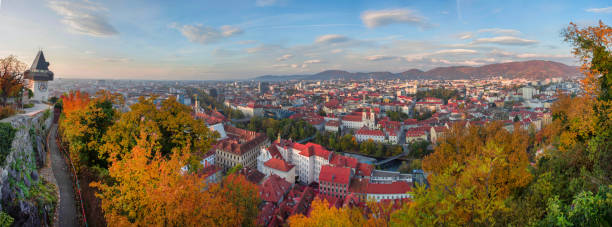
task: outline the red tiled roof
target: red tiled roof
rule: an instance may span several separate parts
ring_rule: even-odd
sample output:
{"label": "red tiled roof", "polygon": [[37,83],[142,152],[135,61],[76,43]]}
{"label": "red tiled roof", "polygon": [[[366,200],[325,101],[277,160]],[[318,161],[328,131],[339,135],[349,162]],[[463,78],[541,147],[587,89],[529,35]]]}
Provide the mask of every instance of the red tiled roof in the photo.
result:
{"label": "red tiled roof", "polygon": [[349,157],[341,155],[333,155],[332,159],[330,160],[330,164],[340,167],[349,167],[355,169],[359,163],[357,159],[352,157]]}
{"label": "red tiled roof", "polygon": [[356,132],[356,134],[361,135],[378,136],[384,136],[384,134],[381,130],[369,129],[366,127],[362,127],[361,129]]}
{"label": "red tiled roof", "polygon": [[280,157],[278,158],[282,157],[282,156],[276,145],[277,144],[272,144],[274,145],[269,146],[267,149],[271,156],[274,157]]}
{"label": "red tiled roof", "polygon": [[436,127],[431,127],[437,132],[443,132],[447,130],[447,128],[443,126],[434,126]]}
{"label": "red tiled roof", "polygon": [[367,179],[353,179],[351,182],[351,183],[348,190],[352,193],[366,193],[368,184],[369,184],[369,180]]}
{"label": "red tiled roof", "polygon": [[329,121],[324,125],[333,127],[337,127],[341,124],[339,122],[334,120],[331,120]]}
{"label": "red tiled roof", "polygon": [[264,201],[272,202],[275,203],[279,202],[282,197],[290,190],[291,184],[282,178],[274,174],[272,174],[267,180],[263,182],[260,188],[259,192],[260,198]]}
{"label": "red tiled roof", "polygon": [[327,182],[332,183],[337,183],[349,185],[351,174],[351,169],[347,167],[336,167],[329,165],[325,165],[321,167],[321,169],[319,177],[319,181]]}
{"label": "red tiled roof", "polygon": [[405,125],[416,124],[418,123],[418,120],[416,119],[408,119],[404,120],[404,123]]}
{"label": "red tiled roof", "polygon": [[400,194],[409,192],[411,189],[411,187],[409,183],[404,181],[396,181],[390,184],[386,184],[370,183],[367,186],[366,192],[369,194]]}
{"label": "red tiled roof", "polygon": [[[224,139],[220,141],[216,146],[217,149],[227,152],[230,152],[235,154],[242,155],[248,151],[259,145],[264,142],[267,138],[266,134],[261,133],[257,133],[225,125],[224,128],[229,138]],[[244,141],[242,143],[239,141]]]}
{"label": "red tiled roof", "polygon": [[438,98],[432,97],[426,97],[425,96],[424,101],[431,102],[440,102],[443,100]]}
{"label": "red tiled roof", "polygon": [[264,174],[260,172],[255,169],[250,168],[246,167],[243,167],[239,172],[239,174],[244,175],[248,181],[249,181],[255,184],[259,184],[261,181],[265,176]]}
{"label": "red tiled roof", "polygon": [[320,125],[324,123],[324,120],[322,119],[311,119],[307,120],[308,123],[312,125]]}
{"label": "red tiled roof", "polygon": [[421,104],[422,105],[442,105],[442,102],[416,102],[417,105]]}
{"label": "red tiled roof", "polygon": [[327,159],[331,153],[331,152],[326,149],[322,146],[321,145],[310,142],[305,145],[299,144],[300,143],[295,143],[293,144],[294,148],[301,151],[300,154],[301,155],[308,157],[315,155]]}
{"label": "red tiled roof", "polygon": [[427,134],[425,133],[427,132],[420,130],[411,130],[406,132],[406,137],[419,137]]}
{"label": "red tiled roof", "polygon": [[257,222],[259,226],[265,226],[270,223],[271,220],[275,218],[274,214],[277,207],[273,204],[275,203],[266,203],[260,210]]}
{"label": "red tiled roof", "polygon": [[374,168],[372,165],[364,163],[359,163],[357,168],[355,174],[361,176],[371,176]]}
{"label": "red tiled roof", "polygon": [[344,121],[361,122],[362,120],[362,116],[360,115],[349,115],[342,117],[343,122]]}
{"label": "red tiled roof", "polygon": [[271,168],[285,172],[287,172],[291,170],[294,166],[288,163],[281,159],[275,158],[271,158],[271,159],[265,162],[264,165],[270,168]]}

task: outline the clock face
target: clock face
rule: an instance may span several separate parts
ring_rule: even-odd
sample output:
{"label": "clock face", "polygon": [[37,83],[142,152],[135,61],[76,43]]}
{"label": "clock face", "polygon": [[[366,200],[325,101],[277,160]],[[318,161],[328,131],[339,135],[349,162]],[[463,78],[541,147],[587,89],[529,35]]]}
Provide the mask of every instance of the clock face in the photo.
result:
{"label": "clock face", "polygon": [[38,88],[38,90],[42,91],[46,91],[47,89],[47,84],[45,83],[39,83]]}

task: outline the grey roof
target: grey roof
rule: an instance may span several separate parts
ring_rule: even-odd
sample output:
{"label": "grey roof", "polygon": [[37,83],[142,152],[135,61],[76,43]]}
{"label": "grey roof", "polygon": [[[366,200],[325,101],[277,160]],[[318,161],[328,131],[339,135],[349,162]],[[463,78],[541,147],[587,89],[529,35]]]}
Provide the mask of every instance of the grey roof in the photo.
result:
{"label": "grey roof", "polygon": [[39,51],[32,65],[28,71],[27,69],[24,73],[24,78],[27,79],[39,81],[49,81],[53,80],[53,78],[54,74],[48,68],[49,64],[46,60],[42,51]]}
{"label": "grey roof", "polygon": [[49,70],[48,68],[49,64],[46,60],[42,51],[43,50],[40,50],[37,55],[30,69],[31,70]]}

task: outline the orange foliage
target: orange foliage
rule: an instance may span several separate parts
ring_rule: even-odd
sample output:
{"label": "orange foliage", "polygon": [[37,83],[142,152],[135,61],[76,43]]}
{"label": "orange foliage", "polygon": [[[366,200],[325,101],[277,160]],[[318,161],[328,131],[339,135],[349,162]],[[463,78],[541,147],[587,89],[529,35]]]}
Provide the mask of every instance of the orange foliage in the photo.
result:
{"label": "orange foliage", "polygon": [[88,105],[90,101],[89,94],[85,92],[82,92],[79,90],[75,91],[71,91],[67,94],[61,96],[63,107],[63,113],[67,115],[68,115],[75,111],[83,109]]}
{"label": "orange foliage", "polygon": [[610,44],[612,44],[612,27],[605,25],[601,20],[597,26],[590,26],[583,29],[579,28],[575,23],[571,23],[565,31],[566,40],[571,42],[575,45],[573,52],[574,55],[581,58],[582,62],[581,70],[586,76],[582,81],[583,86],[587,94],[593,97],[599,94],[600,90],[600,84],[598,81],[600,76],[610,73],[606,71],[601,71],[601,69],[595,65],[593,65],[593,58],[597,51],[597,48],[610,48]]}
{"label": "orange foliage", "polygon": [[138,140],[137,145],[120,160],[114,162],[108,171],[113,182],[96,182],[91,184],[102,191],[97,196],[102,199],[102,208],[109,226],[244,226],[255,225],[245,223],[256,219],[247,215],[257,215],[257,210],[253,213],[244,210],[250,207],[257,209],[258,199],[256,186],[246,181],[243,176],[230,176],[221,184],[207,183],[204,178],[180,170],[187,162],[191,152],[174,152],[167,158],[161,155],[155,133],[147,135],[143,133]]}
{"label": "orange foliage", "polygon": [[300,214],[298,215],[291,216],[288,220],[289,225],[293,227],[298,227],[305,226],[303,227],[318,226],[365,226],[365,220],[359,211],[355,209],[341,208],[339,209],[333,206],[330,207],[328,201],[317,198],[311,202],[311,211],[308,217]]}

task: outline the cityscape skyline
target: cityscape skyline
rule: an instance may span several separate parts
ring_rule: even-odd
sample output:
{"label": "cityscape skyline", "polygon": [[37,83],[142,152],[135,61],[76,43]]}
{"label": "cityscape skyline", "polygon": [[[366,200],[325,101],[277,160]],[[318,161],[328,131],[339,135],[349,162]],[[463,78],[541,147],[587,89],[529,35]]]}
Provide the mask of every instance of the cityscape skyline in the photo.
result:
{"label": "cityscape skyline", "polygon": [[389,1],[379,3],[345,1],[326,3],[283,0],[232,1],[223,3],[209,1],[202,3],[191,1],[178,4],[159,1],[106,1],[102,2],[78,1],[6,0],[1,3],[0,22],[4,35],[0,39],[0,56],[15,55],[28,65],[40,48],[54,61],[51,67],[59,78],[229,80],[251,78],[262,75],[311,74],[330,69],[337,69],[355,72],[388,71],[396,73],[414,68],[424,70],[440,67],[461,65],[478,66],[486,64],[539,59],[555,61],[570,65],[578,65],[560,34],[569,19],[581,25],[589,25],[611,19],[612,7],[605,2],[593,1],[578,4],[571,2],[512,2],[446,1],[433,3]]}

